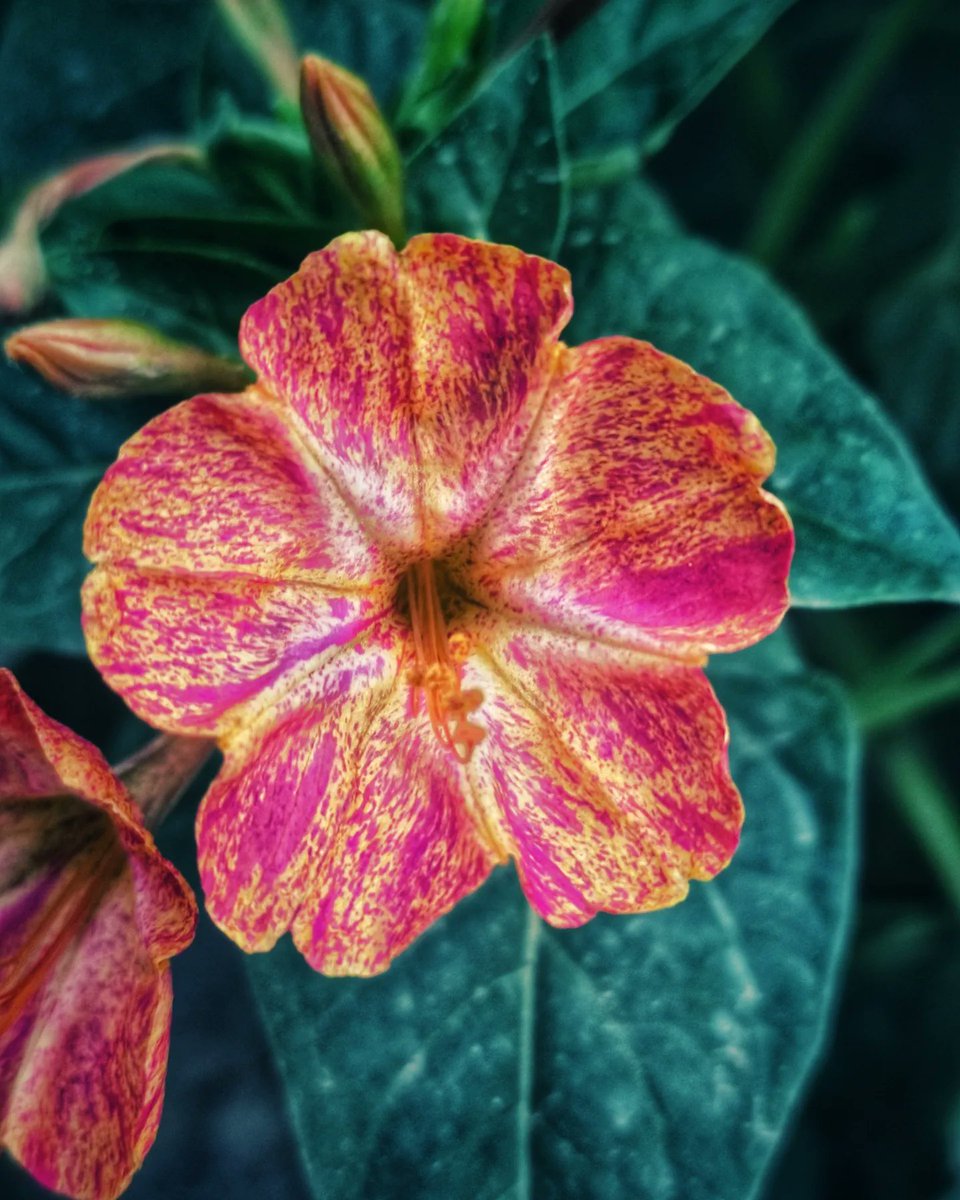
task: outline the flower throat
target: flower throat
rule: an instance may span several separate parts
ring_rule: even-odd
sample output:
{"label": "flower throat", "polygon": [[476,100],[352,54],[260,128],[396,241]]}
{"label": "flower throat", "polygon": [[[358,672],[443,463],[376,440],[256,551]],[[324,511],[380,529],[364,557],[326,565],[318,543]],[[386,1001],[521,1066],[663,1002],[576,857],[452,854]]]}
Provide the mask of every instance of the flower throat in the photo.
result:
{"label": "flower throat", "polygon": [[413,713],[418,714],[422,691],[433,731],[440,743],[454,754],[458,761],[467,763],[475,747],[485,736],[483,729],[469,721],[470,715],[482,704],[483,694],[479,689],[462,689],[462,664],[465,647],[463,635],[448,635],[438,588],[435,564],[429,560],[420,560],[409,569],[406,576],[406,587],[416,664],[408,673]]}

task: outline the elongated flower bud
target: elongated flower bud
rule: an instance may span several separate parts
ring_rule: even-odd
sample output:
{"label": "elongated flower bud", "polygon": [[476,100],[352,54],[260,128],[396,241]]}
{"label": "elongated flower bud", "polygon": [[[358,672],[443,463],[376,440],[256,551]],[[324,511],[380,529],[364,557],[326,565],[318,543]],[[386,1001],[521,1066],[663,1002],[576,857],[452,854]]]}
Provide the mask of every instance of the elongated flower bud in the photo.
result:
{"label": "elongated flower bud", "polygon": [[308,54],[301,63],[300,92],[301,109],[316,158],[334,181],[354,204],[366,223],[385,232],[398,244],[405,240],[401,159],[397,145],[369,89],[362,79],[326,59]]}
{"label": "elongated flower bud", "polygon": [[218,0],[218,8],[236,37],[273,85],[280,96],[294,106],[297,102],[299,65],[297,53],[283,9],[277,0]]}
{"label": "elongated flower bud", "polygon": [[4,347],[11,360],[30,365],[48,382],[73,395],[93,399],[111,399],[135,396],[190,395],[205,391],[238,391],[249,381],[247,370],[238,362],[230,361],[191,345],[170,339],[147,325],[120,319],[66,319],[30,325],[9,336]]}
{"label": "elongated flower bud", "polygon": [[23,313],[36,306],[42,298],[46,288],[46,274],[38,234],[66,201],[77,197],[120,174],[155,158],[171,157],[200,158],[200,150],[189,144],[169,143],[128,151],[112,152],[85,159],[39,182],[28,191],[14,214],[5,237],[0,242],[0,312]]}

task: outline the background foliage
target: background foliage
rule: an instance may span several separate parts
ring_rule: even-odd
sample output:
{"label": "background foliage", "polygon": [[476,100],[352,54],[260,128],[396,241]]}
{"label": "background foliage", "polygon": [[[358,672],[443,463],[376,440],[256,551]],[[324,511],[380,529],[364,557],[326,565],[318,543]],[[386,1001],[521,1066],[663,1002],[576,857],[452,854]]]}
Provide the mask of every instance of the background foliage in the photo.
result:
{"label": "background foliage", "polygon": [[[727,874],[674,910],[557,933],[531,920],[506,870],[432,929],[382,979],[338,982],[313,975],[287,945],[248,963],[208,926],[175,969],[174,1041],[165,1124],[131,1197],[552,1198],[941,1200],[960,1194],[960,948],[960,851],[950,707],[959,691],[960,538],[957,533],[960,330],[957,15],[948,2],[730,0],[441,3],[432,12],[415,0],[297,0],[286,7],[296,41],[365,75],[395,125],[405,154],[411,229],[452,229],[556,257],[572,270],[577,306],[570,341],[619,332],[647,338],[716,378],[762,418],[779,446],[773,487],[796,520],[795,612],[775,639],[710,667],[731,722],[732,764],[749,809],[743,848]],[[66,206],[43,235],[55,314],[130,315],[229,354],[243,308],[354,219],[314,170],[304,133],[229,32],[212,1],[14,0],[0,5],[0,201],[9,212],[27,183],[71,158],[151,135],[194,137],[206,148],[204,167],[152,162]],[[85,571],[78,536],[89,494],[124,438],[156,410],[142,399],[104,407],[73,402],[6,364],[0,371],[0,649],[40,704],[118,757],[145,735],[83,660],[76,591]],[[190,811],[183,807],[163,833],[167,851],[191,874]],[[35,1196],[39,1189],[2,1161],[3,1195]]]}

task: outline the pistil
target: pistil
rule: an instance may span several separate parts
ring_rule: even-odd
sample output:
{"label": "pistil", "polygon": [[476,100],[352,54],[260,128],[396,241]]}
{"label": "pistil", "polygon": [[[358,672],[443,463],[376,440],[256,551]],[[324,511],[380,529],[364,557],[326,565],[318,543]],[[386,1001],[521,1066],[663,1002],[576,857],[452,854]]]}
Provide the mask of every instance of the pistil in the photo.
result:
{"label": "pistil", "polygon": [[438,589],[434,563],[423,559],[411,567],[407,575],[407,590],[416,664],[407,675],[412,691],[412,707],[415,715],[418,711],[422,691],[433,731],[439,741],[463,764],[470,760],[474,747],[484,738],[484,730],[469,721],[470,715],[482,704],[483,694],[479,689],[463,689],[462,684],[462,666],[456,651],[463,639],[448,636]]}

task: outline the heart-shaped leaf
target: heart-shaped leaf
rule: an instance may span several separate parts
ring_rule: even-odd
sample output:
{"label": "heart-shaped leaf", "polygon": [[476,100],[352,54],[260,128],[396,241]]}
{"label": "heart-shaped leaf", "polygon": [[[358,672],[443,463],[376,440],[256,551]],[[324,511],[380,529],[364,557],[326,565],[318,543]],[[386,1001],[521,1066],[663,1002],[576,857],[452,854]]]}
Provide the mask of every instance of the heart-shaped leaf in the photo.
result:
{"label": "heart-shaped leaf", "polygon": [[566,175],[552,50],[546,38],[526,46],[489,80],[457,118],[413,158],[407,171],[411,226],[421,230],[458,232],[480,239],[513,243],[529,252],[550,256],[556,253],[566,220],[567,200]]}
{"label": "heart-shaped leaf", "polygon": [[579,157],[624,144],[649,152],[659,148],[682,117],[692,109],[760,37],[792,0],[685,0],[650,0],[642,5],[633,0],[609,0],[559,45],[559,68],[564,87],[564,110],[572,156]]}

